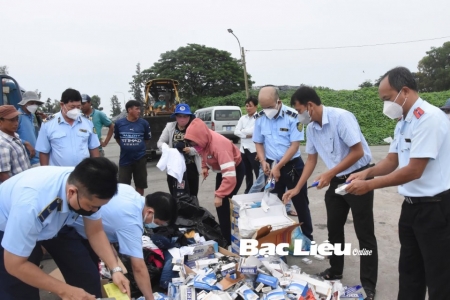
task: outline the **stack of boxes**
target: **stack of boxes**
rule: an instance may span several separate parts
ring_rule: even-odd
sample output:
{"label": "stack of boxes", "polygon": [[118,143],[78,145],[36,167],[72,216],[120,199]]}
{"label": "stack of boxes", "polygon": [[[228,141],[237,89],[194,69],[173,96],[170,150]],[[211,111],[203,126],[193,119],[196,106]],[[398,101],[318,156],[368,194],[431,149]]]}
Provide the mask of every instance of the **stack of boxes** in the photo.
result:
{"label": "stack of boxes", "polygon": [[[264,196],[263,192],[260,193],[246,194],[233,196],[231,203],[230,201],[231,225],[231,252],[240,255],[240,242],[241,236],[239,226],[240,212],[241,208],[246,210],[247,219],[250,221],[251,225],[255,231],[264,226],[271,225],[273,230],[275,230],[290,226],[296,223],[287,216],[285,207],[275,194],[269,194],[269,197],[280,205],[271,206],[267,212],[261,207],[261,202]],[[252,238],[250,237],[243,237],[241,238]]]}

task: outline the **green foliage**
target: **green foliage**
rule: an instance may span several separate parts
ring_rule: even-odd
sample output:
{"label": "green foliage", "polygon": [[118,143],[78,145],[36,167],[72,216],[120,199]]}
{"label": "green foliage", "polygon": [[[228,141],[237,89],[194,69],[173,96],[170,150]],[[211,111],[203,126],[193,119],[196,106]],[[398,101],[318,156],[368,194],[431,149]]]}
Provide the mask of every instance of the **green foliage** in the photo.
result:
{"label": "green foliage", "polygon": [[450,42],[445,42],[443,46],[438,48],[432,47],[431,50],[426,52],[427,54],[418,64],[418,68],[419,72],[415,73],[420,92],[430,92],[445,91],[450,89]]}
{"label": "green foliage", "polygon": [[361,88],[372,87],[375,85],[369,80],[367,80],[365,81],[358,86]]}
{"label": "green foliage", "polygon": [[121,112],[121,105],[116,95],[114,95],[111,99],[111,115],[109,116],[113,117],[119,115]]}
{"label": "green foliage", "polygon": [[144,81],[145,79],[142,75],[140,66],[139,62],[136,66],[136,74],[132,76],[133,80],[129,82],[131,89],[129,90],[133,95],[134,99],[141,102],[142,103],[144,102],[144,98],[143,91],[145,83]]}
{"label": "green foliage", "polygon": [[[370,145],[380,145],[387,144],[382,140],[390,136],[393,137],[394,129],[397,121],[390,119],[383,114],[383,104],[378,95],[378,89],[374,87],[363,88],[358,90],[343,90],[337,91],[326,88],[315,88],[325,106],[338,107],[352,112],[357,118],[363,134]],[[244,108],[245,92],[240,92],[224,97],[204,97],[199,100],[200,107],[193,107],[193,111],[198,108],[221,105],[236,105],[242,107],[243,114],[246,113]],[[439,107],[445,103],[446,99],[450,98],[450,90],[441,92],[421,93],[420,96],[432,104]],[[295,90],[289,90],[280,92],[280,98],[285,105],[290,106],[290,99]],[[257,95],[257,91],[251,91],[252,95]]]}
{"label": "green foliage", "polygon": [[[188,100],[191,104],[196,105],[196,100],[200,97],[209,96],[213,97],[230,95],[235,92],[245,90],[244,80],[243,67],[239,60],[232,58],[230,53],[228,52],[196,44],[189,44],[185,47],[181,47],[176,50],[163,53],[159,61],[155,63],[152,67],[143,71],[140,76],[142,82],[146,82],[151,79],[158,78],[169,78],[180,81],[179,90],[181,97]],[[252,83],[248,74],[248,82],[250,88]]]}

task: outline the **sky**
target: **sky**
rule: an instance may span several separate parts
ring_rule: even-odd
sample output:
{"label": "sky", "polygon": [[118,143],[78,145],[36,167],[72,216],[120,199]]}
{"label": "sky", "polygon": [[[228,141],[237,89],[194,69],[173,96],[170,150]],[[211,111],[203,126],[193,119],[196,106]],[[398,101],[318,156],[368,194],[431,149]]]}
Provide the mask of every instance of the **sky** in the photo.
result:
{"label": "sky", "polygon": [[[439,47],[450,40],[450,1],[446,0],[287,0],[272,1],[262,0],[189,0],[154,1],[80,0],[74,1],[50,0],[0,0],[0,65],[7,65],[12,76],[27,90],[40,90],[43,99],[60,99],[62,92],[70,87],[91,95],[99,95],[105,112],[110,115],[110,98],[116,94],[121,103],[132,98],[129,84],[139,62],[143,70],[150,67],[160,58],[160,54],[194,43],[227,51],[237,59],[240,55],[238,42],[226,29],[231,28],[246,51],[247,70],[256,86],[268,84],[281,85],[297,85],[304,84],[329,87],[333,89],[355,89],[366,80],[375,80],[394,66],[403,66],[417,72],[417,64],[432,47]],[[384,46],[319,50],[285,51],[259,51],[255,50],[320,48],[378,44],[433,39],[440,39]]]}

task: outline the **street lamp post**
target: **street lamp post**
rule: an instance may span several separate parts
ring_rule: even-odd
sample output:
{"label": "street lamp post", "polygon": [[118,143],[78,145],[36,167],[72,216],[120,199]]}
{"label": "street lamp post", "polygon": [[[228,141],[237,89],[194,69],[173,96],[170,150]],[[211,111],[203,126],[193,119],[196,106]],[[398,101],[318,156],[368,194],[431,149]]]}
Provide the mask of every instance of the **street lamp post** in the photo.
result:
{"label": "street lamp post", "polygon": [[114,93],[119,93],[123,95],[124,101],[124,110],[126,105],[125,94],[123,92],[119,92],[117,91]]}
{"label": "street lamp post", "polygon": [[246,67],[245,54],[244,47],[241,47],[240,42],[236,35],[233,33],[232,29],[228,29],[229,34],[230,33],[237,39],[239,46],[241,54],[241,57],[244,69],[244,80],[246,95],[247,98],[249,98],[248,82],[247,75]]}

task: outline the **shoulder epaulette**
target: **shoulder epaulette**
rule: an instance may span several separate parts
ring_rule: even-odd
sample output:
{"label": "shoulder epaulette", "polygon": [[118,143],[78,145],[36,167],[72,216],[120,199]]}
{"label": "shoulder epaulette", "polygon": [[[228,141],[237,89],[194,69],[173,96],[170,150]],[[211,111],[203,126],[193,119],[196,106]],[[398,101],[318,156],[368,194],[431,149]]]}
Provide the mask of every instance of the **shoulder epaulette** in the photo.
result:
{"label": "shoulder epaulette", "polygon": [[263,110],[258,113],[254,115],[254,119],[256,119],[264,115],[265,115]]}
{"label": "shoulder epaulette", "polygon": [[42,121],[45,122],[46,122],[50,120],[54,119],[55,115],[53,114],[49,116]]}
{"label": "shoulder epaulette", "polygon": [[413,113],[414,113],[414,116],[418,119],[420,119],[421,116],[425,114],[425,112],[419,107],[415,109]]}
{"label": "shoulder epaulette", "polygon": [[41,223],[43,223],[50,214],[56,209],[58,209],[58,211],[61,211],[62,203],[62,199],[58,197],[56,197],[49,205],[40,212],[38,216],[37,216]]}
{"label": "shoulder epaulette", "polygon": [[285,113],[289,116],[294,118],[298,118],[297,117],[298,114],[290,110],[286,110]]}

